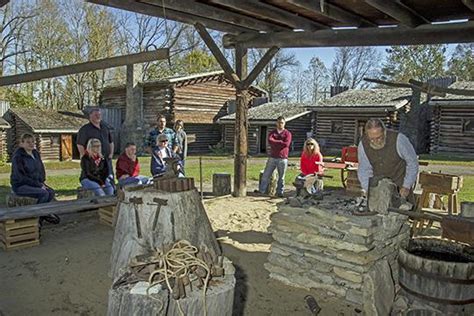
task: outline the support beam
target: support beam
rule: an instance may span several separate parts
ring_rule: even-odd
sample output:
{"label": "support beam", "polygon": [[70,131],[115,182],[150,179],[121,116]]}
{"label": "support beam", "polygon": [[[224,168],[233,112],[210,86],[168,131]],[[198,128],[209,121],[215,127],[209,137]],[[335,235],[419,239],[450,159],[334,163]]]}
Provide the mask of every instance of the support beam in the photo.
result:
{"label": "support beam", "polygon": [[462,0],[463,4],[467,7],[472,11],[474,11],[474,0]]}
{"label": "support beam", "polygon": [[365,0],[366,3],[380,11],[390,16],[404,25],[413,28],[426,23],[429,23],[429,21],[408,7],[397,1],[389,0],[391,1],[383,0]]}
{"label": "support beam", "polygon": [[238,85],[239,79],[223,54],[206,29],[205,26],[199,23],[196,23],[195,26],[196,29],[207,46],[217,61],[224,71],[228,79],[236,86]]}
{"label": "support beam", "polygon": [[170,9],[175,10],[177,14],[183,13],[198,17],[216,20],[222,20],[235,25],[245,27],[251,29],[260,30],[269,32],[276,31],[289,30],[290,28],[281,27],[280,25],[267,22],[248,16],[233,12],[206,4],[193,1],[194,0],[141,0],[142,3],[146,3],[160,8],[160,10],[165,10],[165,12]]}
{"label": "support beam", "polygon": [[[247,192],[246,184],[247,172],[248,144],[248,103],[249,101],[247,88],[243,87],[242,89],[238,88],[236,90],[236,117],[234,131],[234,193],[233,191],[234,196],[239,197],[246,196]],[[247,49],[237,46],[235,52],[235,66],[237,71],[237,75],[241,80],[247,76],[248,62],[247,53]]]}
{"label": "support beam", "polygon": [[4,6],[9,3],[10,0],[0,0],[0,8]]}
{"label": "support beam", "polygon": [[242,82],[242,86],[243,88],[248,89],[253,82],[265,67],[277,53],[278,53],[279,49],[278,47],[271,47],[265,54],[260,61],[259,61],[251,72],[246,79]]}
{"label": "support beam", "polygon": [[156,17],[164,18],[188,24],[200,23],[211,29],[219,31],[231,33],[231,34],[245,32],[255,32],[259,30],[251,29],[228,23],[183,13],[173,10],[163,9],[155,6],[131,0],[86,0],[87,2],[128,11]]}
{"label": "support beam", "polygon": [[110,68],[132,64],[148,62],[165,59],[169,59],[169,49],[165,48],[152,51],[113,57],[65,66],[16,75],[0,77],[0,86],[4,86],[35,81],[43,79],[63,76]]}
{"label": "support beam", "polygon": [[386,28],[377,28],[334,30],[323,30],[312,32],[280,32],[272,34],[246,34],[234,35],[226,34],[223,38],[224,47],[228,48],[240,43],[245,47],[250,48],[265,48],[276,46],[281,48],[290,47],[330,47],[353,46],[375,46],[398,45],[410,45],[462,43],[474,42],[474,21],[457,23],[429,25],[425,25],[412,29],[400,27]]}
{"label": "support beam", "polygon": [[[347,23],[348,26],[376,26],[375,23],[366,19],[365,18],[342,9],[337,6],[332,4],[325,1],[321,2],[320,0],[316,1],[310,0],[288,0],[287,2],[293,5],[315,13],[332,19],[340,22]],[[323,4],[323,10],[321,10],[321,3]]]}
{"label": "support beam", "polygon": [[294,14],[282,9],[260,2],[255,1],[227,0],[211,0],[211,2],[239,11],[243,11],[247,14],[257,15],[260,17],[282,22],[294,29],[303,29],[309,31],[311,31],[330,28],[328,26]]}

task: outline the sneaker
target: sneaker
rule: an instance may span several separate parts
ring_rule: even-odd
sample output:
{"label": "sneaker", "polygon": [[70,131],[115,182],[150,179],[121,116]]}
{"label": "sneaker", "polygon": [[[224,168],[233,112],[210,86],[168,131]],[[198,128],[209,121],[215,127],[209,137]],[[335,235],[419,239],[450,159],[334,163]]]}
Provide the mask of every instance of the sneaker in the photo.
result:
{"label": "sneaker", "polygon": [[46,221],[47,222],[53,224],[59,224],[60,222],[60,217],[54,214],[48,214],[50,215],[42,216],[40,218],[40,222]]}

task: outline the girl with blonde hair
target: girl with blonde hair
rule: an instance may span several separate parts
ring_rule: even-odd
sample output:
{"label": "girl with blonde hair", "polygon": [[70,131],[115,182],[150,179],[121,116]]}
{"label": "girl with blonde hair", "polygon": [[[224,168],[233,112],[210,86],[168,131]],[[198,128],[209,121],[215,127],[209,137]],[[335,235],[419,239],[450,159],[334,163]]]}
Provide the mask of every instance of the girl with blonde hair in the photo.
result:
{"label": "girl with blonde hair", "polygon": [[323,157],[320,151],[319,145],[314,138],[310,138],[305,141],[302,154],[300,160],[300,166],[301,172],[304,176],[312,174],[318,174],[323,175]]}

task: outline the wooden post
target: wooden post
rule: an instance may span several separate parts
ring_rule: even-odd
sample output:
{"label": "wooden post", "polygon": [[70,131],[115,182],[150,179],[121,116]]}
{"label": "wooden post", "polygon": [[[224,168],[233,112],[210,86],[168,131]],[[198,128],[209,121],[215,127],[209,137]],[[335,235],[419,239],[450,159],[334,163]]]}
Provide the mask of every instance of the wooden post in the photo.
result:
{"label": "wooden post", "polygon": [[127,142],[133,142],[137,144],[140,144],[143,138],[143,131],[141,122],[142,96],[143,90],[139,83],[140,74],[136,70],[134,64],[126,65],[126,103],[125,112],[126,110],[125,118],[120,135],[120,150],[122,150]]}
{"label": "wooden post", "polygon": [[[247,156],[248,154],[248,112],[247,108],[248,100],[248,96],[247,87],[238,87],[236,90],[236,114],[234,140],[234,152],[235,156],[234,161],[234,196],[239,197],[246,196],[247,192],[246,187]],[[247,49],[237,45],[235,51],[236,73],[241,82],[247,75]]]}

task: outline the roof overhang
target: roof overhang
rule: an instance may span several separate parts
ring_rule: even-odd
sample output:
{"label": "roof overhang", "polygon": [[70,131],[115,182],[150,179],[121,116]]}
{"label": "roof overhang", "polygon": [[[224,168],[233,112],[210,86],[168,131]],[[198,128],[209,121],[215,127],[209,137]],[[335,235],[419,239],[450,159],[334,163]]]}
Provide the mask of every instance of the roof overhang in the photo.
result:
{"label": "roof overhang", "polygon": [[[262,125],[275,124],[276,119],[249,119],[249,123],[257,125]],[[308,110],[301,113],[292,116],[284,119],[286,120],[284,121],[288,122],[303,116],[312,112],[313,111]],[[218,123],[223,124],[230,124],[234,123],[235,119],[236,118],[230,118],[226,119],[222,118],[217,120]]]}
{"label": "roof overhang", "polygon": [[434,106],[449,106],[468,107],[474,107],[474,99],[454,100],[448,100],[444,99],[446,100],[431,100],[429,101],[429,105]]}
{"label": "roof overhang", "polygon": [[332,107],[328,106],[326,107],[315,107],[312,111],[319,112],[339,112],[337,113],[346,112],[352,112],[350,113],[357,112],[367,113],[372,112],[389,112],[398,110],[400,107],[393,106],[387,107],[374,106],[372,107],[354,107],[356,106],[348,107],[344,107],[334,106]]}
{"label": "roof overhang", "polygon": [[34,128],[32,129],[34,133],[43,134],[51,133],[58,134],[74,134],[78,133],[79,129],[34,129]]}

